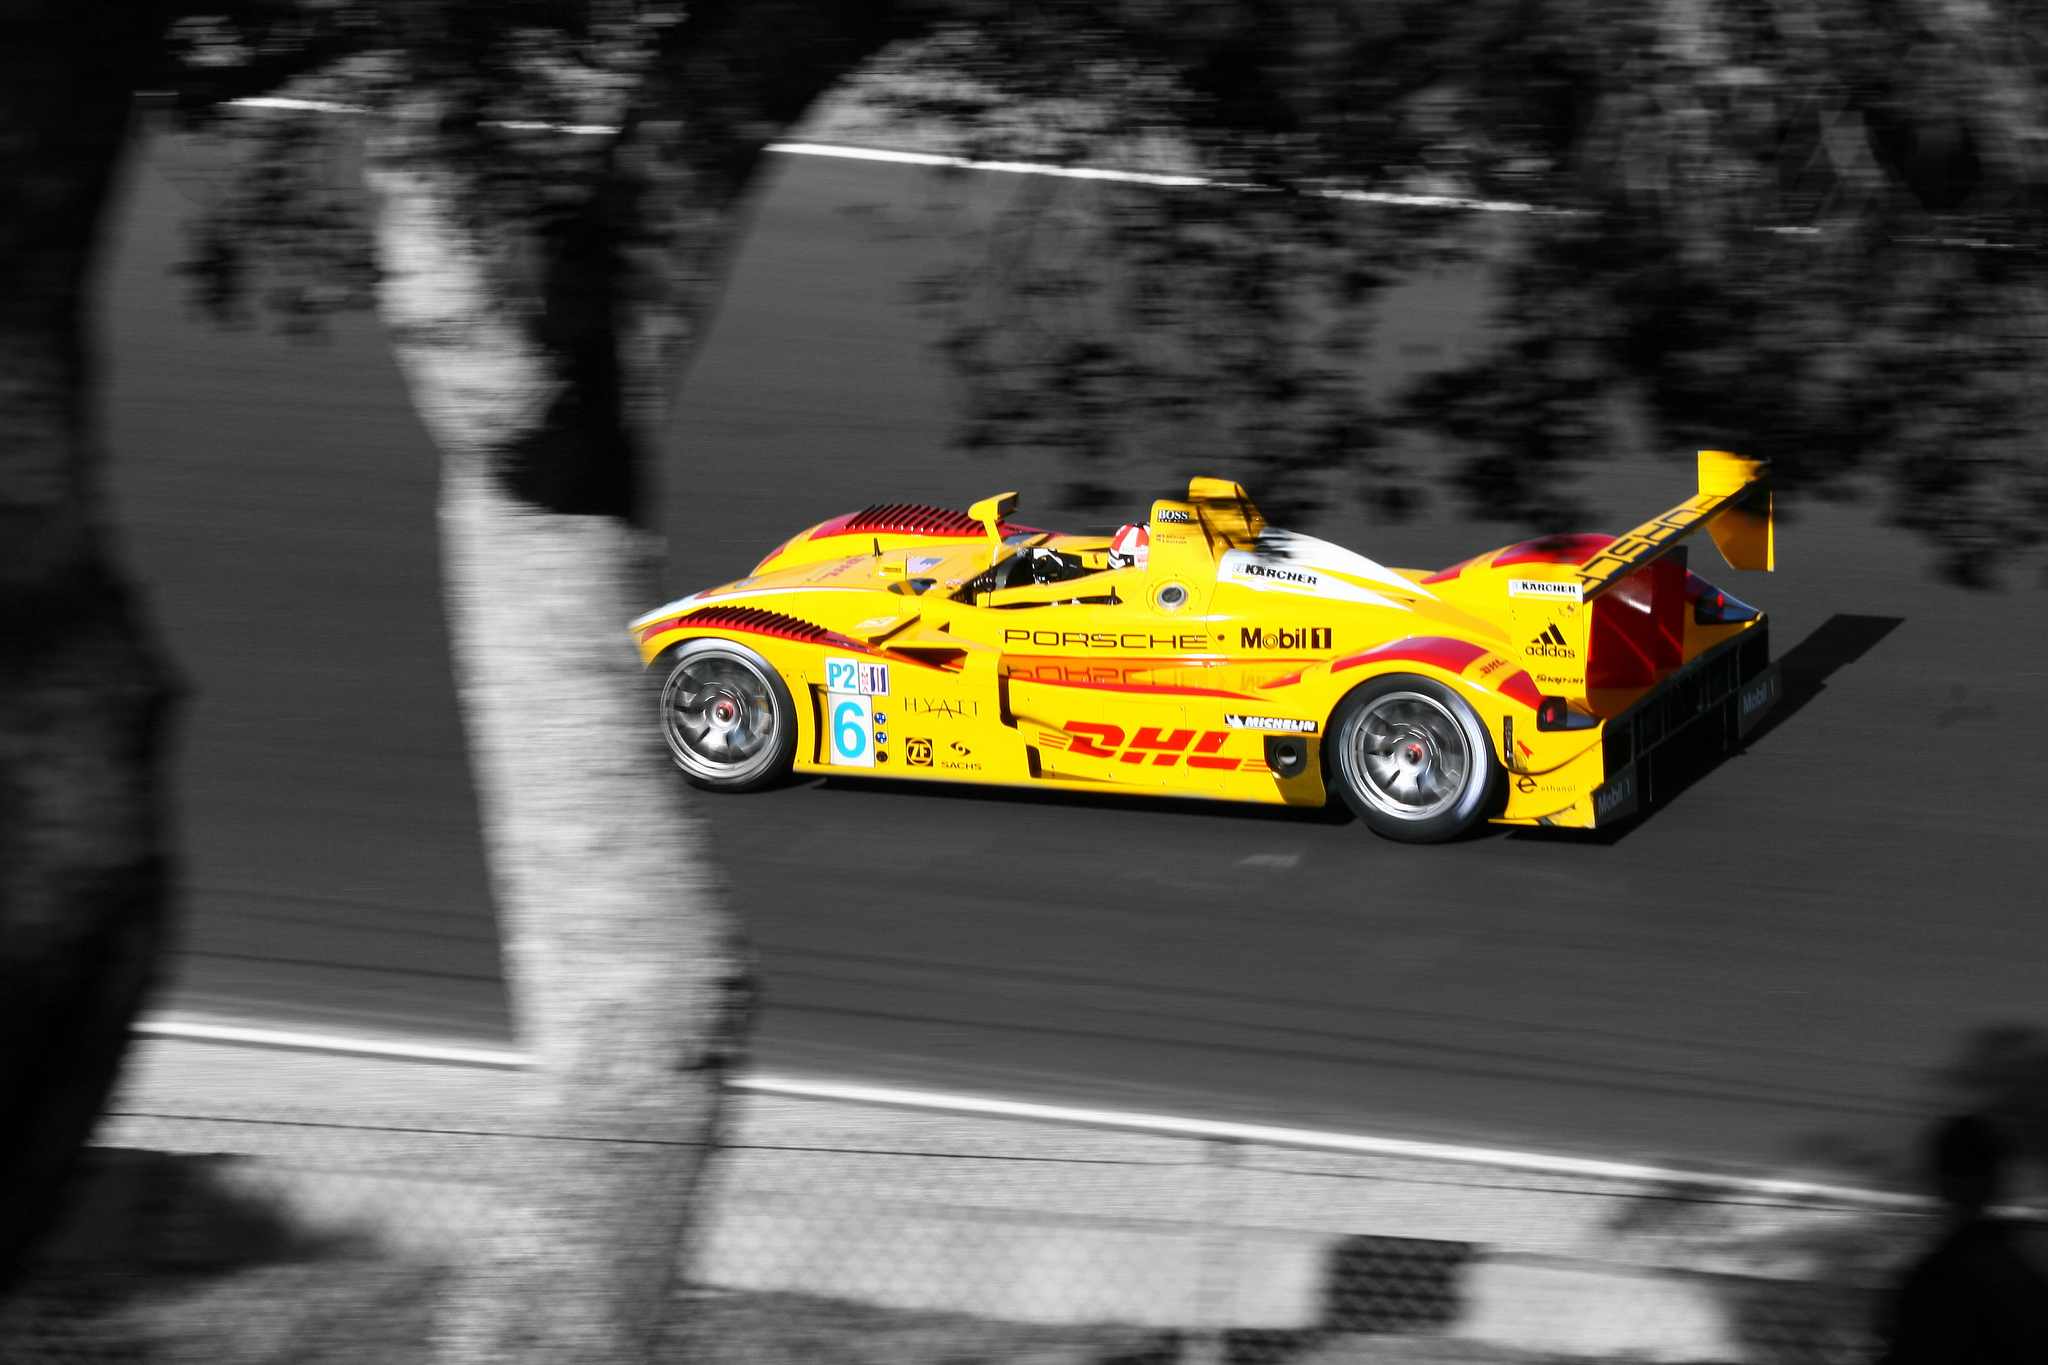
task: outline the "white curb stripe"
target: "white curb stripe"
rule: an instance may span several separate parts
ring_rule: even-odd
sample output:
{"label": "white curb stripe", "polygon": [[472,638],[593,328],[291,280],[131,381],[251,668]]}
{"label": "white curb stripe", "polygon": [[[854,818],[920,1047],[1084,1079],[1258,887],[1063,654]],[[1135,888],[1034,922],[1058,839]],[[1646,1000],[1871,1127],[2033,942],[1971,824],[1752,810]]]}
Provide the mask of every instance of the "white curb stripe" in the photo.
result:
{"label": "white curb stripe", "polygon": [[1911,1196],[1803,1181],[1702,1173],[1646,1165],[1415,1140],[1067,1106],[879,1086],[756,1076],[732,1080],[732,1088],[764,1093],[1124,1129],[1178,1136],[1473,1164],[1525,1171],[1716,1189],[1794,1199],[1816,1199],[1917,1207],[1925,1202]]}
{"label": "white curb stripe", "polygon": [[158,1017],[139,1020],[131,1031],[139,1035],[272,1048],[443,1062],[508,1069],[523,1069],[531,1065],[531,1058],[522,1052],[371,1037],[293,1031],[254,1026]]}
{"label": "white curb stripe", "polygon": [[[956,156],[814,142],[788,141],[766,144],[766,152],[928,167],[936,167],[1175,188],[1221,188],[1249,191],[1259,186],[1184,174],[1155,173],[1013,161],[980,161]],[[1320,196],[1344,201],[1412,207],[1453,208],[1484,212],[1567,214],[1566,210],[1544,209],[1528,203],[1388,192],[1326,189],[1314,192]],[[228,102],[236,107],[330,113],[365,113],[366,108],[337,102],[280,97],[249,97]],[[573,135],[606,135],[619,131],[612,125],[554,125],[533,121],[499,121],[491,125],[522,131],[556,130]]]}
{"label": "white curb stripe", "polygon": [[[1910,1196],[1803,1181],[1700,1173],[1655,1166],[1415,1140],[1051,1104],[956,1093],[751,1074],[730,1081],[733,1089],[754,1093],[1107,1128],[1182,1137],[1440,1161],[1548,1174],[1662,1184],[1788,1199],[1813,1199],[1869,1206],[1917,1208],[1925,1202]],[[137,1022],[133,1032],[146,1036],[282,1049],[516,1069],[530,1068],[533,1058],[524,1052],[352,1035],[317,1033],[158,1016]]]}
{"label": "white curb stripe", "polygon": [[1171,187],[1202,187],[1224,183],[1204,177],[1022,162],[978,161],[955,156],[811,142],[777,142],[766,145],[769,152],[898,164],[978,170]]}

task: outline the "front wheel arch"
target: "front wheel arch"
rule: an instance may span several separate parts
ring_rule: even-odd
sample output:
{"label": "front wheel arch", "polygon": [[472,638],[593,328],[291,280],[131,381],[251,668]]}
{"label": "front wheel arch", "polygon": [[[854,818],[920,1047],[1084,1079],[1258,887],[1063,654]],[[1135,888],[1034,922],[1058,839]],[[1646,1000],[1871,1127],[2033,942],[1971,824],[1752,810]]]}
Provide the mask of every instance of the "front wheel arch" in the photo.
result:
{"label": "front wheel arch", "polygon": [[[1342,698],[1330,715],[1321,749],[1324,783],[1375,833],[1402,843],[1439,843],[1465,835],[1504,808],[1507,773],[1498,759],[1485,718],[1449,685],[1423,674],[1387,673],[1364,680]],[[1397,734],[1407,741],[1382,749],[1380,742]]]}
{"label": "front wheel arch", "polygon": [[[790,773],[800,738],[800,719],[788,683],[769,660],[745,645],[719,637],[705,636],[682,641],[664,650],[647,668],[655,684],[659,724],[670,755],[686,781],[703,789],[722,792],[744,792],[772,786]],[[691,737],[692,727],[678,716],[679,691],[691,666],[708,680],[724,675],[739,709],[756,720],[759,743],[747,748],[748,734],[741,733],[738,744],[722,746]]]}

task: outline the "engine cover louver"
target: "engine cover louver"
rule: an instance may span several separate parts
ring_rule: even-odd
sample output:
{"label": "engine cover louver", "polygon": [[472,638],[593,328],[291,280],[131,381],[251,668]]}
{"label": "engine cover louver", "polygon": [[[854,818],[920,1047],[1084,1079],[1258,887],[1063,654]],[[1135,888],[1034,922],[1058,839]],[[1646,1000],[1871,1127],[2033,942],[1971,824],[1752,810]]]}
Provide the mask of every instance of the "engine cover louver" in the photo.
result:
{"label": "engine cover louver", "polygon": [[854,514],[845,525],[848,533],[884,531],[909,534],[972,535],[981,531],[980,524],[961,511],[910,504],[882,504],[868,507]]}

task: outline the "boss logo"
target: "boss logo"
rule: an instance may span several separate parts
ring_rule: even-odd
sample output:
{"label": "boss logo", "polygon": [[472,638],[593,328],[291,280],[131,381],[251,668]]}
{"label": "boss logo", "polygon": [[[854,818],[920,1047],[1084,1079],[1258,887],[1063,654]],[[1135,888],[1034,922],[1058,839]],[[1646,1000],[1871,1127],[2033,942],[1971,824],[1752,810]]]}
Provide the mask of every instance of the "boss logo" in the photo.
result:
{"label": "boss logo", "polygon": [[1161,523],[1190,524],[1194,521],[1193,515],[1185,511],[1174,509],[1162,509],[1157,514],[1155,520]]}

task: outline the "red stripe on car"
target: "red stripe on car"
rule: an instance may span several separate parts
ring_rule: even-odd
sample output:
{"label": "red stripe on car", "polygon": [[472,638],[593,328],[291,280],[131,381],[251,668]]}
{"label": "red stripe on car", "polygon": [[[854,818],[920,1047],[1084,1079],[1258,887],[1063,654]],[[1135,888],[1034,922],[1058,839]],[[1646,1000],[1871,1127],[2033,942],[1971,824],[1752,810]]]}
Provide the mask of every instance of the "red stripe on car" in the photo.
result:
{"label": "red stripe on car", "polygon": [[1527,671],[1518,671],[1495,689],[1500,694],[1534,709],[1541,703],[1541,695]]}
{"label": "red stripe on car", "polygon": [[1189,687],[1030,678],[1013,675],[1013,680],[1041,685],[1144,694],[1220,697],[1242,699],[1251,699],[1248,694],[1232,691]]}
{"label": "red stripe on car", "polygon": [[1352,668],[1385,662],[1404,661],[1425,663],[1459,675],[1475,660],[1492,652],[1488,648],[1450,637],[1421,636],[1392,641],[1337,661],[1330,666],[1332,674]]}
{"label": "red stripe on car", "polygon": [[1477,562],[1478,555],[1443,569],[1420,580],[1424,585],[1452,581],[1458,578],[1466,568]]}
{"label": "red stripe on car", "polygon": [[1491,567],[1500,568],[1521,564],[1566,564],[1582,566],[1614,543],[1615,537],[1599,534],[1563,534],[1543,537],[1513,545],[1499,552],[1493,560]]}

